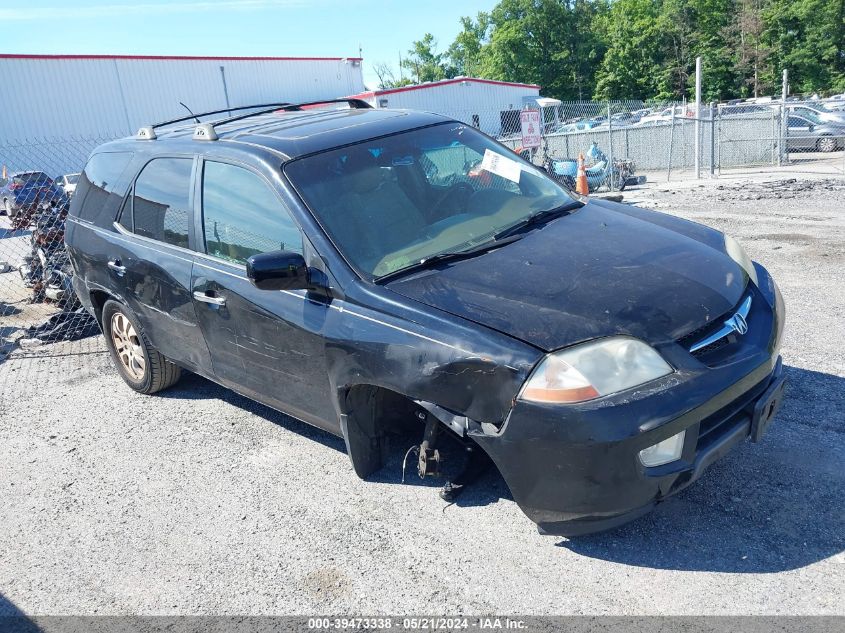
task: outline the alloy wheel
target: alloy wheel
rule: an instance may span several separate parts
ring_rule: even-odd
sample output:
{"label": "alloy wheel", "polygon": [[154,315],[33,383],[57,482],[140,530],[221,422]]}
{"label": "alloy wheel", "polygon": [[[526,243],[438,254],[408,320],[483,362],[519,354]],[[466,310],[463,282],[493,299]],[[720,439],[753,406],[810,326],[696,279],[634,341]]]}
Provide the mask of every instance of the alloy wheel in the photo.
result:
{"label": "alloy wheel", "polygon": [[126,373],[134,380],[138,381],[143,378],[146,366],[146,358],[138,335],[133,325],[125,315],[118,311],[111,316],[111,338],[117,355]]}

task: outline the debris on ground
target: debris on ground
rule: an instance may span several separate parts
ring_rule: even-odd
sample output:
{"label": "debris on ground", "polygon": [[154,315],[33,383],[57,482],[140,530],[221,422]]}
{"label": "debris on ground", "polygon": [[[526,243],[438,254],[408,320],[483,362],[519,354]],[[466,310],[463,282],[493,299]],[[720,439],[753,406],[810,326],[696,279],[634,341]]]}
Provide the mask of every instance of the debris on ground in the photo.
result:
{"label": "debris on ground", "polygon": [[56,313],[39,326],[31,326],[26,329],[26,338],[20,340],[19,345],[24,348],[24,342],[30,340],[37,340],[42,342],[63,341],[71,341],[95,335],[100,333],[100,328],[95,318],[82,307],[75,310]]}

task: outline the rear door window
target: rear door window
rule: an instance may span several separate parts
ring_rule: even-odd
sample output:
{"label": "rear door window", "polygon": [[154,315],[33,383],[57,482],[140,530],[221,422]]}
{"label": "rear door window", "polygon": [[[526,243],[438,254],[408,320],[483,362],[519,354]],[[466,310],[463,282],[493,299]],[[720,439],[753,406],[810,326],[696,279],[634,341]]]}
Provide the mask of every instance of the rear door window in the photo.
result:
{"label": "rear door window", "polygon": [[191,178],[193,165],[193,158],[159,158],[151,161],[144,167],[136,181],[132,199],[133,229],[136,234],[179,247],[188,248],[191,222],[190,207]]}
{"label": "rear door window", "polygon": [[205,252],[210,255],[236,263],[244,263],[250,256],[261,253],[283,250],[302,253],[302,237],[299,229],[274,191],[262,177],[248,169],[225,163],[205,161],[203,172],[202,199]]}

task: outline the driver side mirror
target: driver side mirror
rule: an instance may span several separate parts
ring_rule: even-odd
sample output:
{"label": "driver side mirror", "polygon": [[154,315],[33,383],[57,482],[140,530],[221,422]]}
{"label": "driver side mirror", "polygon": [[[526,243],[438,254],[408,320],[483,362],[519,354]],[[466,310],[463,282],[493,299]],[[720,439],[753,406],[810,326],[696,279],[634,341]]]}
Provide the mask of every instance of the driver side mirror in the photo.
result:
{"label": "driver side mirror", "polygon": [[302,254],[289,251],[274,251],[254,255],[248,258],[246,264],[247,276],[253,285],[262,290],[283,290],[306,289],[312,288],[309,279],[308,268]]}

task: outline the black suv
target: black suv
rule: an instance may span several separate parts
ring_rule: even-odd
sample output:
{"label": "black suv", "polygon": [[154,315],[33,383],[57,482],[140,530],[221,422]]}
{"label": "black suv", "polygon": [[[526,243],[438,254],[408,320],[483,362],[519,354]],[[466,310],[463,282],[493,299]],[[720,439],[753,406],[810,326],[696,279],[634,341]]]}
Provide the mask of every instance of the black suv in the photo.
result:
{"label": "black suv", "polygon": [[182,367],[344,438],[355,473],[364,478],[383,466],[388,436],[407,421],[419,425],[418,468],[421,475],[438,470],[437,442],[448,435],[494,461],[521,509],[547,533],[572,535],[612,527],[640,515],[697,479],[708,465],[748,437],[761,438],[783,397],[783,373],[778,353],[785,311],[775,282],[734,240],[708,227],[632,206],[573,196],[534,166],[470,126],[429,113],[373,109],[353,99],[316,104],[276,105],[197,125],[180,120],[141,129],[136,137],[105,144],[90,157],[73,198],[66,236],[80,301],[98,318],[120,375],[135,391],[152,393],[176,383]]}

